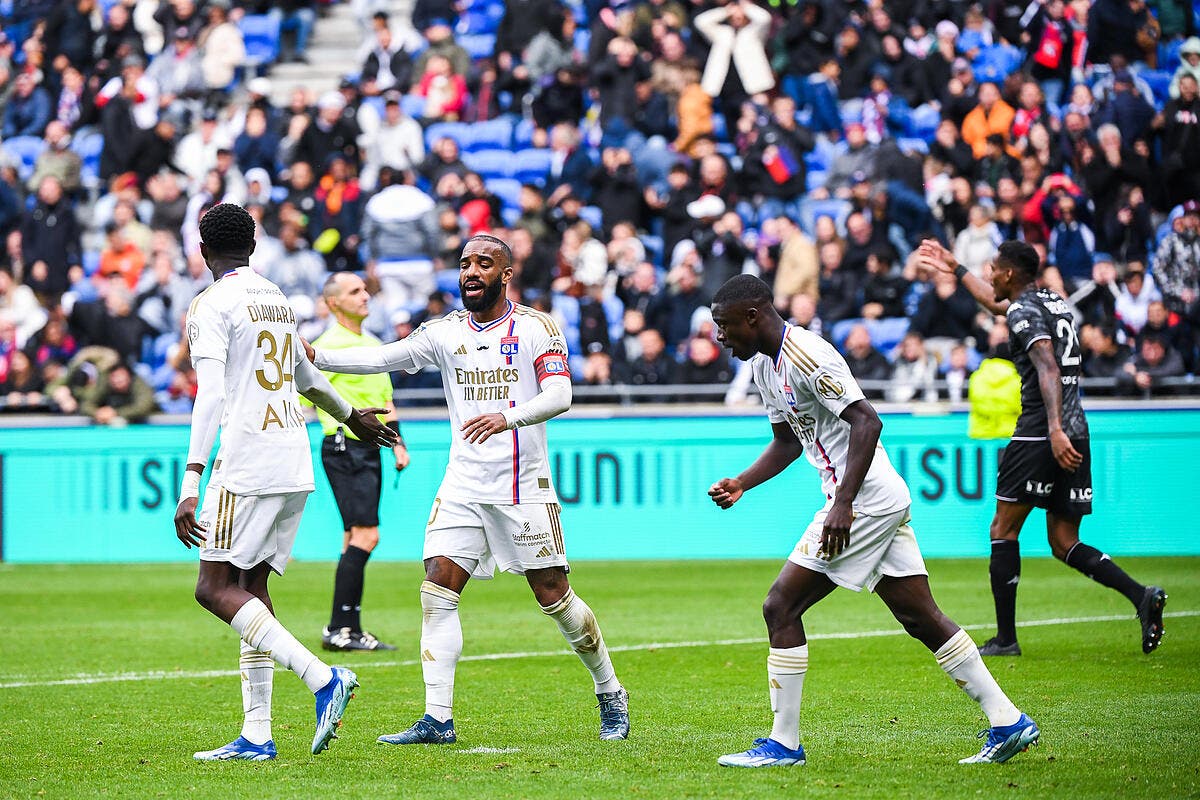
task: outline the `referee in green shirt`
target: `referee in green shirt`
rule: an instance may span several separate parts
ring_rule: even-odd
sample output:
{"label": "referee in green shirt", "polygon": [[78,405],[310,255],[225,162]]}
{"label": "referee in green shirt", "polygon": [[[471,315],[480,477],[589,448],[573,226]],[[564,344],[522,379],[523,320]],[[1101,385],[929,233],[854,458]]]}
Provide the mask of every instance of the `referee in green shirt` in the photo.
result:
{"label": "referee in green shirt", "polygon": [[[317,413],[325,435],[322,446],[322,462],[343,522],[344,548],[336,570],[331,619],[323,632],[322,645],[326,650],[395,650],[363,629],[360,618],[366,562],[379,540],[378,510],[382,480],[381,458],[376,447],[360,442],[356,436],[319,408]],[[369,296],[364,281],[351,273],[335,273],[324,283],[323,296],[335,323],[312,344],[324,350],[381,345],[378,339],[362,331],[362,324],[368,313]],[[393,389],[388,374],[358,375],[325,373],[338,393],[355,407],[376,407],[389,409],[383,420],[399,434],[399,425],[392,401]],[[393,449],[395,469],[399,472],[409,465],[409,456],[402,437]]]}

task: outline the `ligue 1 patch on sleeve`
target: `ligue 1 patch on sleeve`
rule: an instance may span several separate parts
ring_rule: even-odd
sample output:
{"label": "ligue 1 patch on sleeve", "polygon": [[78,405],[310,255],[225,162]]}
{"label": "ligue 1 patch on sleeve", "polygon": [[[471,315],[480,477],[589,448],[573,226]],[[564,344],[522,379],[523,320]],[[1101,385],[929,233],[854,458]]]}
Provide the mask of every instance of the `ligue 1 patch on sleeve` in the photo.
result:
{"label": "ligue 1 patch on sleeve", "polygon": [[513,336],[501,337],[500,351],[503,356],[510,357],[516,356],[518,352],[518,343],[519,337]]}
{"label": "ligue 1 patch on sleeve", "polygon": [[549,376],[558,375],[562,375],[569,376],[569,370],[565,356],[557,353],[544,353],[536,362],[536,376],[539,382]]}

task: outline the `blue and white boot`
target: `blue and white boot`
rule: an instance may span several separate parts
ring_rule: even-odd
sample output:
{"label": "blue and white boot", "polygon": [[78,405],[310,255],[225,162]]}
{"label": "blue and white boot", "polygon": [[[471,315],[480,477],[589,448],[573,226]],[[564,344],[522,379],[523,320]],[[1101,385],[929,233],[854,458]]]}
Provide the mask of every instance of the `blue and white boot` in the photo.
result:
{"label": "blue and white boot", "polygon": [[749,750],[739,753],[724,755],[718,758],[718,764],[722,766],[755,768],[762,767],[805,765],[805,755],[802,745],[793,750],[771,738],[759,738],[754,741],[754,746]]}
{"label": "blue and white boot", "polygon": [[331,741],[337,737],[336,733],[349,702],[354,696],[352,691],[360,685],[354,672],[344,668],[332,667],[333,676],[328,684],[315,694],[316,730],[312,745],[312,753],[316,755],[328,748]]}
{"label": "blue and white boot", "polygon": [[214,761],[237,760],[262,761],[275,759],[277,754],[275,743],[271,739],[261,745],[252,743],[240,735],[235,741],[213,750],[194,753],[194,759],[198,761]]}
{"label": "blue and white boot", "polygon": [[980,732],[977,738],[987,738],[979,753],[960,760],[959,764],[984,763],[1003,763],[1032,746],[1037,744],[1040,736],[1040,730],[1034,721],[1022,712],[1018,721],[1012,725],[992,728]]}

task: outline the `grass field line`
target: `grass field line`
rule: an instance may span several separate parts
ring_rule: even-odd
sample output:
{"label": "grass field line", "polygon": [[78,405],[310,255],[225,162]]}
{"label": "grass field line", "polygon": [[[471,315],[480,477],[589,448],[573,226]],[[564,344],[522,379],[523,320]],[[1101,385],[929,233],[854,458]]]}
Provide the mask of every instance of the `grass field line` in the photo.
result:
{"label": "grass field line", "polygon": [[[240,675],[240,670],[174,670],[119,673],[81,673],[71,677],[55,679],[33,679],[22,676],[10,676],[0,684],[0,690],[36,687],[87,685],[105,683],[154,681],[172,679],[197,679],[231,677]],[[653,642],[609,647],[609,652],[636,652],[718,646],[730,646],[768,643],[766,637],[664,642]],[[1017,622],[1017,627],[1037,627],[1122,621],[1130,621],[1134,617],[1129,614],[1055,618]],[[479,662],[567,656],[573,653],[568,650],[550,650],[463,655],[459,662]],[[808,636],[809,640],[832,640],[859,639],[907,635],[901,627],[877,630],[849,632],[815,633]],[[355,669],[403,667],[420,665],[420,659],[362,662]],[[1183,610],[1163,613],[1165,618],[1200,617],[1200,610]],[[993,629],[994,622],[961,626],[966,631]]]}

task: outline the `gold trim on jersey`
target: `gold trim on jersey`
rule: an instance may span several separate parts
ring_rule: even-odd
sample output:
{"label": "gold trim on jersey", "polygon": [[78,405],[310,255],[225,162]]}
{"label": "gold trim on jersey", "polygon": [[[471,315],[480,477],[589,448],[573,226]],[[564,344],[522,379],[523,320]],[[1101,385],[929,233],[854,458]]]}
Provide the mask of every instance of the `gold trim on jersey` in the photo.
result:
{"label": "gold trim on jersey", "polygon": [[804,350],[794,343],[786,339],[783,342],[783,348],[786,359],[799,369],[807,376],[811,376],[818,368],[816,361],[809,356]]}
{"label": "gold trim on jersey", "polygon": [[546,330],[547,334],[553,338],[565,338],[562,333],[553,317],[545,313],[529,307],[520,305],[515,305],[513,311],[516,314],[534,318],[543,325]]}

